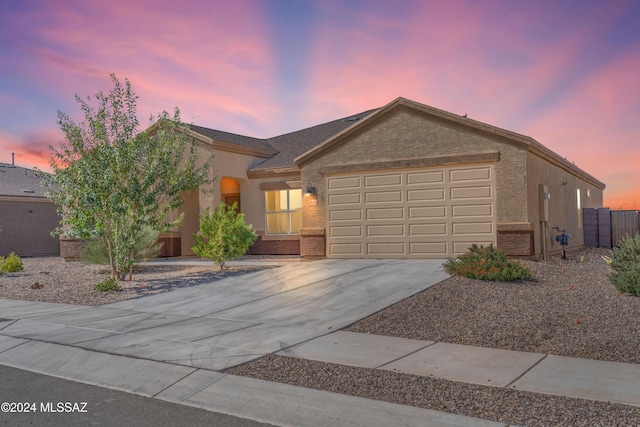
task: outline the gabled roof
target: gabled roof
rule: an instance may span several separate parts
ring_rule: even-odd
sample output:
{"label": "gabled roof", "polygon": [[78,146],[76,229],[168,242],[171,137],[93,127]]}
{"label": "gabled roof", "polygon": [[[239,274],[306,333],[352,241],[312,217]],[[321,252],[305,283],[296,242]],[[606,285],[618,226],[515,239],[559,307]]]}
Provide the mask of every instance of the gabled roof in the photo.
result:
{"label": "gabled roof", "polygon": [[319,157],[343,144],[356,134],[370,127],[401,110],[408,110],[468,128],[473,131],[484,133],[507,143],[515,145],[534,154],[559,167],[590,182],[597,187],[604,189],[606,185],[530,137],[419,103],[405,98],[399,97],[383,107],[366,111],[347,117],[286,134],[266,139],[253,138],[191,125],[191,130],[212,140],[214,144],[218,141],[223,144],[234,144],[259,150],[266,159],[250,168],[249,173],[255,177],[263,173],[277,172],[282,173],[298,173],[301,166]]}
{"label": "gabled roof", "polygon": [[188,127],[193,131],[209,138],[215,141],[219,141],[231,143],[249,147],[271,150],[274,150],[265,139],[261,139],[240,135],[222,131],[207,128],[195,125],[189,125]]}
{"label": "gabled roof", "polygon": [[355,125],[337,134],[299,156],[295,160],[295,164],[299,167],[323,155],[344,143],[354,135],[358,133],[400,110],[408,110],[436,118],[496,137],[503,141],[520,147],[571,173],[584,179],[600,189],[605,189],[605,184],[541,144],[533,138],[461,116],[404,98],[399,97],[382,108],[378,109]]}
{"label": "gabled roof", "polygon": [[[364,112],[301,130],[270,138],[262,139],[245,136],[194,125],[189,125],[190,130],[211,140],[215,150],[216,144],[222,148],[221,142],[260,150],[261,156],[269,157],[254,166],[249,170],[258,172],[291,168],[297,169],[294,159],[309,150],[346,129],[354,125],[377,110],[373,109]],[[225,143],[224,147],[228,147]]]}
{"label": "gabled roof", "polygon": [[14,196],[36,198],[44,198],[44,189],[41,184],[43,173],[38,171],[16,166],[11,164],[0,163],[0,196]]}
{"label": "gabled roof", "polygon": [[296,158],[295,163],[299,166],[312,160],[335,148],[345,142],[353,135],[369,127],[400,110],[409,110],[420,113],[443,120],[477,130],[484,133],[488,133],[524,147],[536,142],[532,138],[461,116],[404,98],[400,97],[381,108],[374,111],[376,112],[370,115],[351,128],[339,133]]}
{"label": "gabled roof", "polygon": [[339,133],[355,125],[360,121],[377,110],[374,109],[333,121],[290,133],[268,139],[269,144],[278,151],[278,154],[253,167],[251,170],[279,168],[295,166],[295,158]]}

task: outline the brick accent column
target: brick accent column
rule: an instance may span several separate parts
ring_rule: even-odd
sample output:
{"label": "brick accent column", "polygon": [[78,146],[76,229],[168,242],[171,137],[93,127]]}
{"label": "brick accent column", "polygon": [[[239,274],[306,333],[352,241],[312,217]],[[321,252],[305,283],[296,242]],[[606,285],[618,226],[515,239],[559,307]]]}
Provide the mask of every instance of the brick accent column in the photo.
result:
{"label": "brick accent column", "polygon": [[497,231],[497,248],[503,250],[507,256],[526,257],[532,256],[534,252],[533,230],[515,230],[511,231]]}
{"label": "brick accent column", "polygon": [[60,237],[60,256],[64,258],[65,261],[78,261],[80,260],[85,243],[84,240],[78,239]]}
{"label": "brick accent column", "polygon": [[326,257],[325,248],[325,229],[300,229],[300,255],[306,257]]}

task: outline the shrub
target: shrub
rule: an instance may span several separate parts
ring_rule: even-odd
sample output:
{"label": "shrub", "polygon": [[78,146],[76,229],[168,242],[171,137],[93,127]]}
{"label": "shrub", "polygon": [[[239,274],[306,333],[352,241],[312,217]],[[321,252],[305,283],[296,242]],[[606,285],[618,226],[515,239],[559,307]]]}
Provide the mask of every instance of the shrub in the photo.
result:
{"label": "shrub", "polygon": [[7,258],[0,257],[0,271],[5,272],[15,272],[24,270],[23,265],[21,258],[12,251]]}
{"label": "shrub", "polygon": [[112,277],[108,277],[101,282],[95,285],[95,290],[101,292],[111,292],[119,290],[119,288],[116,279]]}
{"label": "shrub", "polygon": [[531,271],[519,262],[509,260],[503,251],[495,248],[491,245],[486,248],[474,244],[469,248],[469,252],[460,256],[455,260],[449,260],[443,265],[448,274],[464,276],[472,279],[507,282],[523,280],[532,276]]}
{"label": "shrub", "polygon": [[611,259],[610,265],[614,272],[610,276],[610,280],[619,291],[632,294],[636,296],[640,296],[640,234],[637,234],[633,237],[627,235],[621,241],[619,247],[613,249]]}
{"label": "shrub", "polygon": [[252,226],[245,224],[244,215],[237,212],[237,203],[230,207],[222,201],[212,214],[208,207],[205,215],[200,215],[200,232],[193,235],[195,244],[191,249],[199,256],[211,259],[222,269],[226,269],[226,261],[236,258],[245,254],[248,249],[257,238],[257,234],[252,230]]}
{"label": "shrub", "polygon": [[[157,256],[160,253],[163,243],[158,241],[159,232],[149,227],[145,227],[139,235],[135,237],[133,249],[133,260],[135,264]],[[82,252],[81,257],[82,261],[89,264],[110,265],[109,253],[103,242],[101,242],[98,238],[94,237],[86,240]],[[133,273],[130,270],[130,275]]]}

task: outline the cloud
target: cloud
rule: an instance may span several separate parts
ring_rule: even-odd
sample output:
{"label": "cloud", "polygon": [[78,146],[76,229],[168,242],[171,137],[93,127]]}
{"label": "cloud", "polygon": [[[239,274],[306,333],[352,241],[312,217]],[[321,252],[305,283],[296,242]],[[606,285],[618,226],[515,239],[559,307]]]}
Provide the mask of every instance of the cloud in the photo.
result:
{"label": "cloud", "polygon": [[7,163],[11,163],[12,160],[11,153],[15,154],[15,164],[19,166],[30,168],[36,167],[46,171],[50,171],[49,164],[49,145],[56,146],[58,142],[63,140],[63,135],[58,129],[40,129],[24,136],[20,137],[0,131],[0,153],[3,153],[0,162]]}
{"label": "cloud", "polygon": [[32,62],[40,65],[30,71],[30,80],[43,91],[57,97],[71,98],[74,94],[91,95],[100,90],[109,90],[108,74],[114,72],[121,78],[128,77],[141,98],[140,107],[142,117],[181,105],[186,115],[204,125],[223,126],[239,131],[254,131],[262,126],[268,127],[272,116],[276,113],[273,102],[276,83],[273,79],[275,65],[259,3],[243,1],[233,2],[195,2],[186,7],[176,2],[135,1],[98,3],[75,0],[63,3],[44,3],[24,19],[30,23],[14,46]]}

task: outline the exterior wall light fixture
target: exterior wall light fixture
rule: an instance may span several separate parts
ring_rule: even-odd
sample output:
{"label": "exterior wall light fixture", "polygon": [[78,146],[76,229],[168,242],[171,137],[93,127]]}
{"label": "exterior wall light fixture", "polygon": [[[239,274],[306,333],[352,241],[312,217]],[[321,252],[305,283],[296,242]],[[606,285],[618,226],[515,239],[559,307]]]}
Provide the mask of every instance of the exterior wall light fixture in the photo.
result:
{"label": "exterior wall light fixture", "polygon": [[316,188],[311,186],[312,185],[307,185],[307,188],[304,190],[303,194],[306,198],[306,196],[310,196],[315,197],[316,195]]}

